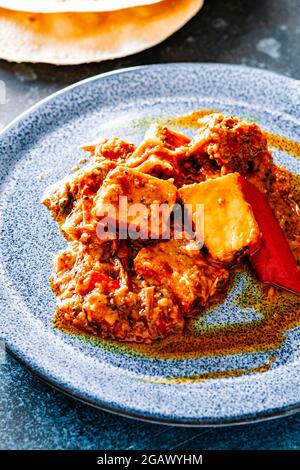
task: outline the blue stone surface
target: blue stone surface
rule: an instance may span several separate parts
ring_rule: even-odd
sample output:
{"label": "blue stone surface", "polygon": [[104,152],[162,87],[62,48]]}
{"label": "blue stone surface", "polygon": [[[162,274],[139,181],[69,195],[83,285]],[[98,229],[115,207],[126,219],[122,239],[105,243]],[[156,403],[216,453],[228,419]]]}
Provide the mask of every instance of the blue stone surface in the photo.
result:
{"label": "blue stone surface", "polygon": [[166,450],[245,449],[300,449],[300,414],[256,424],[219,428],[192,429],[192,428],[166,426],[141,422],[117,416],[89,407],[62,394],[39,380],[9,357],[6,364],[0,367],[0,382],[1,386],[0,405],[0,427],[1,449],[103,449],[107,450],[116,449]]}

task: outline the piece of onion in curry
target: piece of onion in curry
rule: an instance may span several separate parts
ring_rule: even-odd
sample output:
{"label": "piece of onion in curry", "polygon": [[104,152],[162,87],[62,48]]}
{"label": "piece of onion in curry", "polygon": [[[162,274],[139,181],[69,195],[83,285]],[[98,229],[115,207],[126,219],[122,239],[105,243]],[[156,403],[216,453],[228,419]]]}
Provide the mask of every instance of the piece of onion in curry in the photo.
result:
{"label": "piece of onion in curry", "polygon": [[[246,201],[239,185],[239,175],[243,175],[265,193],[278,220],[289,214],[288,223],[281,224],[295,257],[299,259],[299,218],[295,212],[295,202],[290,194],[289,173],[274,164],[264,134],[257,125],[244,120],[213,113],[199,120],[199,128],[195,136],[191,138],[157,124],[152,125],[139,147],[114,137],[84,147],[90,154],[90,161],[76,172],[47,189],[43,199],[69,245],[54,257],[51,285],[57,297],[57,311],[64,324],[107,339],[148,343],[183,331],[187,318],[200,314],[207,306],[220,300],[226,294],[231,276],[239,264],[247,262],[247,256],[260,247],[261,234],[250,205]],[[151,225],[146,225],[147,239],[140,237],[124,239],[117,234],[116,239],[98,239],[97,230],[105,204],[110,203],[117,209],[119,196],[125,196],[130,203],[144,203],[146,208],[155,203],[165,203],[171,211],[174,205],[190,204],[192,220],[197,203],[204,204],[204,247],[184,236],[175,240],[172,222],[169,239],[162,239],[161,233],[151,233]]]}

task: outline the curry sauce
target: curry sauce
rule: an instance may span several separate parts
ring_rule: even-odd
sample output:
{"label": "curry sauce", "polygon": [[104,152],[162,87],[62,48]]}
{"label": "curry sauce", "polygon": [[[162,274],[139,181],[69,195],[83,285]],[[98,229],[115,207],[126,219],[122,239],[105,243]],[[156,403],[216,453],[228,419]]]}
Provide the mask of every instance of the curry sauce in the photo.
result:
{"label": "curry sauce", "polygon": [[[240,264],[231,268],[231,286],[220,290],[217,295],[213,295],[207,305],[202,305],[197,314],[197,307],[191,317],[187,316],[184,321],[184,326],[180,332],[169,333],[162,337],[157,337],[155,341],[129,341],[125,343],[101,337],[96,330],[82,328],[78,325],[69,323],[62,311],[58,309],[55,319],[56,326],[66,331],[83,335],[95,343],[113,350],[164,359],[177,359],[226,355],[250,352],[272,352],[268,362],[255,370],[241,370],[203,374],[193,377],[181,377],[181,381],[196,381],[216,377],[223,377],[267,370],[276,358],[276,351],[283,343],[287,332],[300,324],[300,297],[276,288],[266,286],[258,281],[246,262],[242,260]],[[243,166],[245,173],[249,165],[249,176],[261,190],[267,183],[270,193],[269,202],[282,226],[296,259],[300,260],[299,246],[300,226],[299,213],[295,213],[300,194],[299,177],[272,163],[267,149],[263,149],[260,167],[253,168],[249,161]],[[247,281],[242,291],[237,294],[233,301],[236,308],[255,308],[259,315],[260,319],[246,323],[210,326],[203,321],[218,304],[224,300],[235,284],[241,271],[247,272]],[[211,157],[212,162],[202,158],[203,148],[195,150],[189,161],[191,172],[183,182],[180,175],[174,185],[192,184],[199,181],[205,181],[207,177],[217,177],[221,163],[213,146],[209,151],[215,152]],[[198,129],[200,120],[215,112],[209,110],[201,110],[186,116],[165,120],[163,125],[181,128]],[[295,157],[300,159],[300,144],[270,133],[264,133],[271,147],[287,152]],[[177,146],[189,145],[189,140],[176,133],[170,134],[164,129],[166,142],[170,149],[169,156]],[[160,165],[154,164],[155,171],[150,174],[161,179],[161,168],[165,168],[167,177],[172,177],[169,157],[165,160],[160,154]],[[149,168],[149,160],[144,157],[145,149],[135,156],[135,167],[147,172]],[[178,305],[178,299],[171,287],[166,286],[166,290],[171,289],[171,294],[163,293],[163,297]],[[193,159],[196,153],[202,162],[201,175],[197,174]],[[235,162],[231,163],[230,159],[225,162],[226,172],[236,171]],[[132,148],[128,146],[125,158],[132,159]],[[109,163],[109,171],[116,167],[115,161]],[[229,148],[222,146],[224,155]],[[91,151],[101,153],[101,150],[95,148]],[[123,157],[119,157],[123,166],[124,162]],[[189,172],[188,165],[183,171]],[[285,189],[288,197],[284,197]],[[216,157],[217,165],[213,162]],[[270,169],[266,169],[269,164]]]}

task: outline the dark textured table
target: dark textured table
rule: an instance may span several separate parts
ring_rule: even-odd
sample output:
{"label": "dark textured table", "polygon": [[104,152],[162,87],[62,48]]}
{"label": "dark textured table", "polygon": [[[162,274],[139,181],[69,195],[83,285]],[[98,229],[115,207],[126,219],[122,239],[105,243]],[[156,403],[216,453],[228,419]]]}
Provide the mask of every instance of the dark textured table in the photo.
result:
{"label": "dark textured table", "polygon": [[[6,84],[6,103],[0,103],[0,127],[5,125],[24,110],[42,98],[67,85],[89,76],[119,68],[152,63],[184,61],[237,63],[269,69],[296,78],[300,78],[300,0],[238,0],[206,0],[206,4],[201,12],[179,32],[157,47],[125,59],[72,67],[57,67],[45,65],[11,64],[0,60],[0,79]],[[11,358],[7,356],[5,364],[0,365],[0,448],[19,449],[175,449],[195,450],[216,449],[300,449],[300,414],[263,423],[233,427],[197,429],[162,426],[130,420],[96,410],[63,395],[37,379]]]}

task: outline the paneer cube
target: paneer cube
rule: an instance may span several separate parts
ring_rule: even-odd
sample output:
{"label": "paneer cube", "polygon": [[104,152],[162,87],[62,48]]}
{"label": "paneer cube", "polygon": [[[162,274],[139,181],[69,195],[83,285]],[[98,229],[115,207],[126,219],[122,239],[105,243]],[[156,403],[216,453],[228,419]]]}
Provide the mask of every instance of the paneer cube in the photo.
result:
{"label": "paneer cube", "polygon": [[193,220],[195,223],[197,210],[197,205],[204,204],[204,244],[213,258],[221,262],[230,263],[237,257],[254,251],[258,248],[261,236],[259,227],[255,218],[251,207],[246,201],[243,194],[241,186],[239,173],[231,173],[224,176],[208,180],[202,183],[185,186],[179,190],[179,196],[184,204],[190,204],[192,213]]}
{"label": "paneer cube", "polygon": [[[143,173],[128,167],[119,166],[109,173],[103,183],[95,199],[95,203],[93,212],[98,221],[107,216],[108,206],[113,206],[115,210],[115,221],[120,231],[120,227],[133,230],[141,234],[135,238],[150,238],[157,239],[162,236],[166,228],[165,223],[176,201],[177,190],[171,180],[163,180]],[[159,208],[163,205],[165,218],[159,215]]]}

